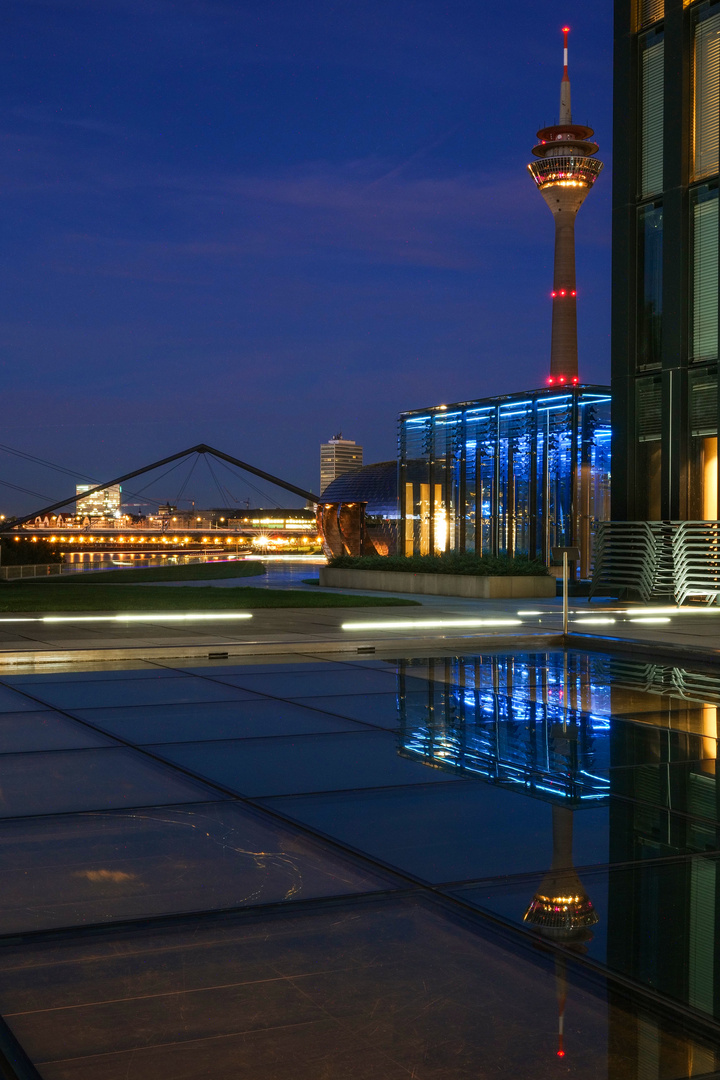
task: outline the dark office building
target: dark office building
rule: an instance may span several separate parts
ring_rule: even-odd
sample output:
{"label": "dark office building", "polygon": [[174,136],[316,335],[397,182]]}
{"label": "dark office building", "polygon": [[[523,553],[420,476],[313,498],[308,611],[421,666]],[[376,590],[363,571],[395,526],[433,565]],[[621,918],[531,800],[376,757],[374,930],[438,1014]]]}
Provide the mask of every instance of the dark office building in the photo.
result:
{"label": "dark office building", "polygon": [[718,520],[717,418],[718,414],[718,179],[720,164],[720,2],[707,0],[616,0],[613,270],[613,439],[612,518],[619,521]]}

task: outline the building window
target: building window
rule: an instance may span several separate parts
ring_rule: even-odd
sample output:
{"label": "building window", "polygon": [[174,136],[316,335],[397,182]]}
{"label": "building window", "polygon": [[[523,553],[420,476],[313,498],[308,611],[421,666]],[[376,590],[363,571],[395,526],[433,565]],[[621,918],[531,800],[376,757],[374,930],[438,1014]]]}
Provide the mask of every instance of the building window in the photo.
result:
{"label": "building window", "polygon": [[643,28],[651,24],[664,17],[664,0],[637,0],[636,16],[638,29]]}
{"label": "building window", "polygon": [[635,391],[636,469],[636,489],[635,493],[636,517],[640,520],[656,520],[660,519],[661,491],[662,430],[661,425],[662,393],[661,376],[637,379]]}
{"label": "building window", "polygon": [[697,179],[717,173],[719,168],[720,104],[720,8],[716,5],[704,5],[698,11],[698,20],[695,27],[693,72],[693,176]]}
{"label": "building window", "polygon": [[663,119],[664,97],[664,45],[662,31],[656,31],[644,35],[640,42],[642,75],[641,82],[641,103],[640,196],[645,197],[660,193],[663,189]]}
{"label": "building window", "polygon": [[689,461],[689,518],[702,520],[718,520],[718,442],[717,438],[718,396],[717,371],[712,368],[691,372],[689,387],[689,402],[691,443]]}
{"label": "building window", "polygon": [[692,273],[693,277],[691,358],[697,362],[717,359],[718,349],[718,188],[715,184],[702,186],[691,193],[693,244]]}
{"label": "building window", "polygon": [[638,220],[639,236],[638,252],[639,258],[639,292],[637,357],[640,368],[661,364],[662,338],[662,260],[663,238],[663,210],[661,205],[648,205],[640,208]]}

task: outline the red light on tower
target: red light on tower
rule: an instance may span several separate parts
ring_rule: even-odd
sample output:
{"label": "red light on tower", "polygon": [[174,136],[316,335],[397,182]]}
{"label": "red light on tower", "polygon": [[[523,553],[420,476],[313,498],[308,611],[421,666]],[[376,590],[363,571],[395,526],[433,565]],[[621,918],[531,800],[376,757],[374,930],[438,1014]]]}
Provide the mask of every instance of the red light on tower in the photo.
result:
{"label": "red light on tower", "polygon": [[551,375],[547,380],[547,384],[551,386],[554,385],[554,379]]}

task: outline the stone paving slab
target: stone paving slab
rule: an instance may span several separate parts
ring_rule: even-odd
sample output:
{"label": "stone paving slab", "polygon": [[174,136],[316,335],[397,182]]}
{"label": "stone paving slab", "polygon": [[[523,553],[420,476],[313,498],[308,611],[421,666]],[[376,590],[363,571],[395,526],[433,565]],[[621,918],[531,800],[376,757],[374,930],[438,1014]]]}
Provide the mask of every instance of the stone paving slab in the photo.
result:
{"label": "stone paving slab", "polygon": [[[557,647],[563,644],[560,599],[489,601],[443,597],[424,597],[420,606],[408,608],[257,609],[250,620],[232,623],[221,619],[178,624],[158,618],[148,623],[83,622],[82,615],[96,616],[101,613],[70,612],[66,622],[43,623],[40,613],[21,614],[10,623],[11,613],[0,616],[0,665],[110,661],[187,657],[205,659],[216,653],[240,657],[263,653],[305,655],[313,653],[426,650],[479,651],[498,648]],[[653,611],[641,606],[571,598],[568,647],[632,651],[713,662],[720,661],[720,609],[694,608],[661,616],[669,622],[653,624],[628,621],[634,618],[653,618]],[[465,619],[513,620],[513,625],[467,627],[453,624]],[[356,631],[343,628],[348,622],[361,625]]]}

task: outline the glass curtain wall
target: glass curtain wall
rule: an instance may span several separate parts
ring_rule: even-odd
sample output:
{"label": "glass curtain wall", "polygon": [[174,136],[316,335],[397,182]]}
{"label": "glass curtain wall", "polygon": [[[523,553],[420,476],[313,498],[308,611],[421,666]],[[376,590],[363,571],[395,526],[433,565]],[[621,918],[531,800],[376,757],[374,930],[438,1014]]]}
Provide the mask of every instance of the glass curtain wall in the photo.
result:
{"label": "glass curtain wall", "polygon": [[409,554],[427,554],[447,550],[538,557],[549,563],[553,546],[580,546],[582,577],[589,573],[593,533],[597,522],[609,518],[610,438],[610,397],[604,388],[574,388],[560,394],[549,390],[402,415],[400,419],[400,474],[402,550]]}

